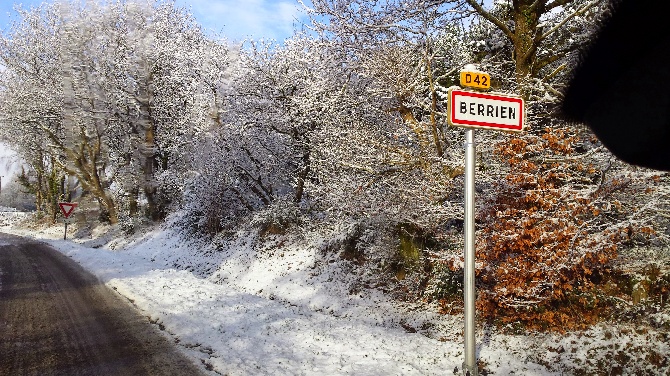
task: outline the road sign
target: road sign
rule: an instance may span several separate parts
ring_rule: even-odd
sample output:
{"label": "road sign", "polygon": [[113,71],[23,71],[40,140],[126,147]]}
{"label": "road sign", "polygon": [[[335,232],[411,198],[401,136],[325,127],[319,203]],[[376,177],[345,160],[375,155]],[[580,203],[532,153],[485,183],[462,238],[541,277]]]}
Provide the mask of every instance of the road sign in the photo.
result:
{"label": "road sign", "polygon": [[[464,375],[477,376],[475,321],[476,316],[475,255],[475,154],[474,128],[521,132],[524,128],[524,102],[522,98],[503,94],[461,90],[460,88],[451,88],[449,92],[447,105],[448,119],[449,124],[466,128],[464,183],[464,275],[463,279],[464,307],[464,361],[462,367]],[[490,88],[490,76],[484,73],[465,68],[460,74],[461,85],[477,90],[485,90]]]}
{"label": "road sign", "polygon": [[505,94],[493,93],[483,93],[468,91],[457,89],[449,89],[448,112],[448,121],[450,125],[472,128],[479,128],[495,130],[513,131],[520,132],[525,128],[524,120],[524,102],[522,98]]}
{"label": "road sign", "polygon": [[486,73],[481,72],[465,71],[460,71],[460,85],[465,87],[469,87],[488,90],[491,84],[490,75]]}
{"label": "road sign", "polygon": [[77,203],[59,202],[58,204],[64,217],[67,218],[70,216],[78,204]]}

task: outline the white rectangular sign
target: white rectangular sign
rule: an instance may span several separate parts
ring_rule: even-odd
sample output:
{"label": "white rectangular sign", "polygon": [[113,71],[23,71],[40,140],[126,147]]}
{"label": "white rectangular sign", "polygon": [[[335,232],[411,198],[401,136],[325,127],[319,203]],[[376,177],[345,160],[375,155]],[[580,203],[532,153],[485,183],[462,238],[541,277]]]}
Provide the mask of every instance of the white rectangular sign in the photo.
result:
{"label": "white rectangular sign", "polygon": [[450,125],[473,128],[481,128],[497,130],[516,131],[521,131],[525,128],[524,115],[524,103],[521,97],[512,96],[504,94],[492,93],[483,93],[454,89],[449,89],[448,114],[448,121]]}

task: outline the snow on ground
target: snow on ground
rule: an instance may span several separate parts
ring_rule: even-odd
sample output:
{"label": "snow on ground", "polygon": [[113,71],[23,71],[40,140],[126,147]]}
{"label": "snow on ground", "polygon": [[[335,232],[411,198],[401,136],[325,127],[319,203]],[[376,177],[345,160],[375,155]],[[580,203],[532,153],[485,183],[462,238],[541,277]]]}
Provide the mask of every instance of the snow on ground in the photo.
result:
{"label": "snow on ground", "polygon": [[13,226],[14,225],[25,218],[26,214],[24,213],[17,212],[16,209],[0,206],[0,228]]}
{"label": "snow on ground", "polygon": [[[315,273],[316,253],[314,247],[281,245],[258,247],[259,235],[242,232],[232,239],[212,245],[185,240],[171,225],[133,238],[109,227],[91,231],[89,237],[75,241],[62,241],[63,226],[56,225],[46,230],[9,230],[44,240],[97,276],[104,283],[125,297],[177,343],[179,348],[212,374],[235,375],[432,375],[459,374],[462,361],[462,317],[437,315],[423,310],[410,310],[371,290],[351,295],[339,280],[347,278],[335,264],[325,272]],[[657,333],[637,333],[618,328],[599,326],[589,331],[565,336],[554,335],[512,336],[480,330],[478,356],[489,375],[548,375],[571,374],[564,369],[631,369],[632,359],[613,360],[607,357],[633,347],[645,349],[653,347],[667,360],[668,342]],[[662,374],[668,370],[664,368],[651,369],[648,374]]]}

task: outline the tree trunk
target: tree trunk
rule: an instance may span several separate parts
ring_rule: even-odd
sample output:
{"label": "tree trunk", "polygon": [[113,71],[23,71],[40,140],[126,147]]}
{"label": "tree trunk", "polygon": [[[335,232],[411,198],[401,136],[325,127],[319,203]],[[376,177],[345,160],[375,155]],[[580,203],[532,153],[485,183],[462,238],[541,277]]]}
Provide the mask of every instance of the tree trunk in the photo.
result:
{"label": "tree trunk", "polygon": [[158,165],[156,149],[156,125],[152,113],[153,93],[150,88],[153,76],[146,61],[142,61],[142,69],[147,75],[140,86],[139,94],[136,98],[140,108],[139,126],[137,130],[142,138],[143,144],[139,146],[140,162],[143,177],[142,188],[147,200],[147,216],[153,220],[158,220],[162,219],[163,209],[157,201],[156,196],[158,189],[155,177],[155,170]]}
{"label": "tree trunk", "polygon": [[112,225],[118,223],[118,215],[115,204],[109,195],[103,195],[105,196],[101,197],[102,203],[105,207],[107,211],[109,217],[109,221]]}
{"label": "tree trunk", "polygon": [[36,179],[37,179],[35,192],[36,198],[37,211],[41,214],[43,212],[44,206],[44,201],[43,178],[43,172],[40,170],[36,170],[36,175],[37,173]]}
{"label": "tree trunk", "polygon": [[310,172],[310,152],[308,148],[304,153],[302,159],[304,165],[302,169],[298,174],[297,179],[297,184],[294,199],[294,203],[300,203],[303,197],[304,193],[305,182]]}
{"label": "tree trunk", "polygon": [[156,163],[155,146],[155,135],[153,121],[147,120],[148,124],[145,129],[144,149],[145,148],[143,175],[144,175],[144,191],[147,201],[147,211],[148,217],[155,221],[161,219],[161,213],[162,211],[159,204],[157,203],[156,196],[158,190],[155,180],[155,167]]}
{"label": "tree trunk", "polygon": [[[537,27],[540,15],[544,12],[544,2],[536,0],[515,0],[513,3],[513,15],[514,27],[513,34],[514,54],[514,59],[516,67],[516,81],[521,93],[525,97],[528,93],[526,87],[528,79],[532,76],[533,70],[533,65],[537,59],[537,45],[536,41]],[[539,3],[534,5],[535,1]]]}
{"label": "tree trunk", "polygon": [[129,201],[129,216],[132,217],[136,216],[139,212],[139,207],[138,200],[139,190],[136,186],[130,190],[128,199]]}

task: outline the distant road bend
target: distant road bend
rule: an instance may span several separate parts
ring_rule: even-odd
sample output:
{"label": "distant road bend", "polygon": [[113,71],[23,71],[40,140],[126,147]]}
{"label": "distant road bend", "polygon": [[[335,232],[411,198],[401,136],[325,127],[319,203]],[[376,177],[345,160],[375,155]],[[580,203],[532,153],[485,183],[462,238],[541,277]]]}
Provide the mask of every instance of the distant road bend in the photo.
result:
{"label": "distant road bend", "polygon": [[0,233],[0,375],[134,375],[203,375],[201,371],[183,355],[142,316],[120,297],[70,259],[44,244],[19,237]]}

